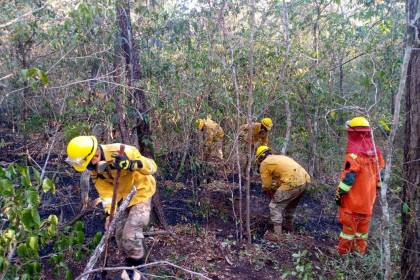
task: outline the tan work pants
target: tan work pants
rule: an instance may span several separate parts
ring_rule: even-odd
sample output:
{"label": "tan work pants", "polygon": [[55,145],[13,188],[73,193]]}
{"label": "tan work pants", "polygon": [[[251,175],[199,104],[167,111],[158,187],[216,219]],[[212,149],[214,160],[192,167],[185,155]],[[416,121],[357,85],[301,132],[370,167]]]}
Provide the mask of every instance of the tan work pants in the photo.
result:
{"label": "tan work pants", "polygon": [[306,188],[304,184],[304,186],[298,187],[287,191],[283,191],[279,189],[277,189],[269,205],[270,211],[270,216],[271,220],[275,226],[283,226],[290,227],[292,226],[294,214],[300,199],[302,196]]}
{"label": "tan work pants", "polygon": [[119,249],[122,250],[127,258],[138,259],[143,258],[145,253],[143,242],[144,237],[143,232],[143,228],[148,224],[150,219],[151,205],[151,199],[148,199],[147,201],[134,205],[125,211],[122,218],[118,222],[116,228],[116,239]]}

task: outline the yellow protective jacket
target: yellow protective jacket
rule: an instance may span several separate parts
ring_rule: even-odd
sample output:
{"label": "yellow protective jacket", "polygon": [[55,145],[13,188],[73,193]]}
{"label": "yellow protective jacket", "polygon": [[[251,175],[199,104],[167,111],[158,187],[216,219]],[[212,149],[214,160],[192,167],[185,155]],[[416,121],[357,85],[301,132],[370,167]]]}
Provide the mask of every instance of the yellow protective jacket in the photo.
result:
{"label": "yellow protective jacket", "polygon": [[210,146],[214,143],[219,141],[223,141],[224,137],[224,132],[220,125],[212,120],[210,119],[206,119],[204,123],[203,131],[204,135],[204,144],[206,147]]}
{"label": "yellow protective jacket", "polygon": [[[268,131],[261,129],[262,124],[258,122],[254,122],[251,124],[252,130],[252,143],[254,146],[257,142],[260,145],[268,145]],[[248,133],[248,124],[245,124],[240,127],[239,139],[246,142],[247,143],[249,142]]]}
{"label": "yellow protective jacket", "polygon": [[295,161],[293,159],[283,155],[269,155],[262,162],[260,166],[260,172],[262,183],[263,189],[271,190],[275,190],[280,189],[284,191],[290,190],[294,188],[299,187],[305,184],[310,182],[310,177],[306,170],[302,167]]}
{"label": "yellow protective jacket", "polygon": [[[121,170],[117,195],[117,202],[126,197],[131,190],[133,185],[137,187],[137,192],[130,202],[129,206],[131,206],[147,200],[152,197],[156,190],[156,183],[155,179],[152,175],[157,171],[157,166],[154,160],[141,155],[139,151],[134,146],[125,145],[125,155],[131,160],[141,160],[142,164],[142,167],[134,171],[126,170]],[[117,173],[117,170],[110,166],[106,171],[99,173],[95,171],[92,172],[92,177],[106,213],[110,213],[112,200],[114,179]],[[98,148],[102,149],[102,159],[111,164],[114,160],[111,154],[118,153],[121,144],[117,143],[115,144],[99,145]]]}

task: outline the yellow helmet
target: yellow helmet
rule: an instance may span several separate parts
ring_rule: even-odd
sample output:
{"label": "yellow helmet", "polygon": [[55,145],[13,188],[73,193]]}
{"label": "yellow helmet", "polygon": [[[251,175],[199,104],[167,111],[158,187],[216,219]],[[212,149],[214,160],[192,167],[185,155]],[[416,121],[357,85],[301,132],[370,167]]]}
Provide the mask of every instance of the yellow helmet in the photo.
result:
{"label": "yellow helmet", "polygon": [[270,151],[271,153],[271,148],[267,147],[269,146],[262,145],[260,146],[256,149],[256,157],[257,159],[263,154],[267,151]]}
{"label": "yellow helmet", "polygon": [[98,145],[97,138],[94,136],[79,136],[74,138],[68,143],[67,148],[67,153],[68,157],[65,161],[72,166],[75,170],[79,172],[83,172],[87,167],[93,157],[96,153]]}
{"label": "yellow helmet", "polygon": [[272,129],[273,123],[271,118],[265,117],[267,118],[263,118],[261,121],[261,123],[269,132]]}
{"label": "yellow helmet", "polygon": [[200,130],[202,130],[204,126],[205,122],[204,119],[197,119],[196,122],[196,127]]}
{"label": "yellow helmet", "polygon": [[349,130],[366,131],[370,131],[370,125],[367,119],[363,117],[359,116],[360,117],[356,117],[346,122],[346,128]]}

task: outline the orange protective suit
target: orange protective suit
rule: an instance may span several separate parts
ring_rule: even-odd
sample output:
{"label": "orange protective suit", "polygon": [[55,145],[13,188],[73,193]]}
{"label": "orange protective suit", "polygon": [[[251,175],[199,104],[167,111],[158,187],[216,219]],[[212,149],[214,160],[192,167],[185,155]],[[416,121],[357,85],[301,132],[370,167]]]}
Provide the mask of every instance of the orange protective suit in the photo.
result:
{"label": "orange protective suit", "polygon": [[378,162],[374,155],[347,153],[344,162],[344,167],[341,176],[341,181],[337,189],[337,193],[336,202],[340,205],[339,212],[339,220],[343,227],[339,237],[339,243],[337,247],[338,253],[345,254],[354,251],[364,254],[366,252],[369,227],[372,211],[375,201],[377,188],[380,181],[379,170],[384,167],[384,160],[378,148],[377,149]]}

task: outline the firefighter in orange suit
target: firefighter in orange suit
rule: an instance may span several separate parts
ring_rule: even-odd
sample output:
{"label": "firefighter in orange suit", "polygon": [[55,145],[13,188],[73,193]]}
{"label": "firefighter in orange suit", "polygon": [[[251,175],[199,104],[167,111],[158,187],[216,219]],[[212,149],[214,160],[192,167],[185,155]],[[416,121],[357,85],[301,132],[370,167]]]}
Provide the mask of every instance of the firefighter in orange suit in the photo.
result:
{"label": "firefighter in orange suit", "polygon": [[383,175],[384,161],[380,149],[373,144],[371,130],[369,123],[364,117],[356,117],[346,123],[348,134],[348,140],[341,180],[336,190],[336,202],[339,207],[339,220],[343,227],[339,237],[339,242],[337,248],[338,253],[342,255],[355,251],[363,255],[366,251],[369,226],[377,190],[380,186],[381,178]]}

